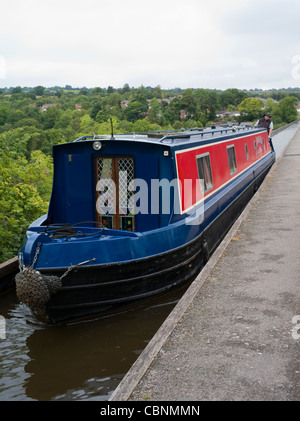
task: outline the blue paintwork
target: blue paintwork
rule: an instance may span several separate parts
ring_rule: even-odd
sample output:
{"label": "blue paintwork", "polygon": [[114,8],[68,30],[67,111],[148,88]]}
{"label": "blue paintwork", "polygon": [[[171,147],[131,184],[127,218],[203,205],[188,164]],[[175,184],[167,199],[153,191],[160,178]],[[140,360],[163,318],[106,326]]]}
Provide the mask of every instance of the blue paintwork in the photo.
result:
{"label": "blue paintwork", "polygon": [[[275,154],[271,153],[210,197],[205,203],[205,218],[202,224],[187,225],[187,215],[173,215],[172,210],[169,214],[149,215],[137,214],[135,218],[136,231],[132,232],[106,229],[99,233],[99,228],[93,228],[88,222],[76,228],[86,234],[96,235],[80,238],[75,237],[59,239],[52,239],[42,232],[46,223],[78,223],[82,221],[96,221],[95,177],[94,160],[96,156],[135,156],[135,178],[142,178],[150,185],[151,179],[166,179],[170,181],[176,178],[175,161],[175,151],[230,137],[239,137],[241,133],[220,133],[216,130],[213,135],[196,135],[190,139],[185,138],[160,140],[130,139],[119,138],[115,140],[107,139],[100,139],[103,144],[101,154],[93,149],[93,139],[82,140],[55,146],[53,150],[54,164],[54,174],[53,189],[48,214],[35,221],[29,228],[19,254],[23,264],[27,266],[32,264],[39,243],[41,247],[35,267],[40,270],[45,269],[64,269],[84,261],[95,258],[95,261],[86,265],[96,265],[132,261],[166,252],[178,248],[199,236],[204,229],[211,224],[220,213],[261,173],[275,161]],[[171,204],[173,201],[176,192],[171,194]],[[196,217],[197,208],[195,214],[188,219]],[[250,133],[259,133],[260,129]],[[168,156],[163,155],[167,150]],[[150,202],[150,188],[148,192]]]}

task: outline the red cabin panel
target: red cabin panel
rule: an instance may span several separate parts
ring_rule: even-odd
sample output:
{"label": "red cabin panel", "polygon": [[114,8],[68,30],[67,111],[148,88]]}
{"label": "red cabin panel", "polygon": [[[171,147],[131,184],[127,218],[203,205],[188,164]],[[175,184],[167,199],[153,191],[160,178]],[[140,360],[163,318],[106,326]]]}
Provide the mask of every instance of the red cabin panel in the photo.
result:
{"label": "red cabin panel", "polygon": [[[237,177],[257,162],[271,151],[268,137],[266,132],[243,136],[234,139],[222,140],[213,143],[182,150],[176,151],[176,162],[180,196],[181,211],[183,213],[189,210],[232,180]],[[209,154],[212,176],[212,187],[206,192],[201,192],[199,178],[197,163],[197,158],[207,155]],[[229,160],[227,150],[234,145],[236,165],[236,169],[234,173],[230,174]]]}

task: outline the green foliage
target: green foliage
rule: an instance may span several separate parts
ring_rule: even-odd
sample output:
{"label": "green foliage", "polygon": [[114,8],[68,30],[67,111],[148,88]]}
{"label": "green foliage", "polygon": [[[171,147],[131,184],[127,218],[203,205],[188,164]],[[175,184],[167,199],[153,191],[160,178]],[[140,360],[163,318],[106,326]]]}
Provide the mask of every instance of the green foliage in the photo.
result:
{"label": "green foliage", "polygon": [[156,131],[160,130],[160,126],[156,124],[153,124],[148,121],[144,119],[140,119],[142,120],[138,120],[133,124],[132,128],[134,133],[149,132]]}
{"label": "green foliage", "polygon": [[3,106],[0,106],[0,126],[5,124],[7,120],[9,112],[7,107]]}
{"label": "green foliage", "polygon": [[23,156],[27,148],[27,144],[30,138],[30,134],[26,132],[23,128],[16,128],[4,133],[0,135],[0,152],[13,153],[19,156]]}
{"label": "green foliage", "polygon": [[278,122],[276,123],[289,123],[297,119],[298,115],[295,105],[298,103],[298,99],[296,97],[292,96],[290,97],[286,97],[280,100],[279,103],[274,105],[272,111],[272,118]]}
{"label": "green foliage", "polygon": [[125,116],[128,121],[133,122],[134,122],[139,119],[145,117],[146,113],[148,109],[148,106],[146,101],[140,101],[136,100],[129,103],[125,111]]}
{"label": "green foliage", "polygon": [[[0,254],[0,262],[7,260],[16,254],[28,226],[27,224],[45,213],[47,208],[47,203],[40,198],[36,188],[32,185],[24,183],[21,179],[19,183],[16,183],[10,178],[6,181],[2,178],[3,174],[3,167],[0,165],[0,241],[1,245]],[[14,165],[13,169],[16,169]]]}
{"label": "green foliage", "polygon": [[149,121],[152,123],[159,123],[159,122],[161,119],[162,115],[162,111],[160,103],[158,99],[157,98],[153,98],[150,102],[150,105],[148,113]]}
{"label": "green foliage", "polygon": [[29,138],[29,134],[24,134],[23,129],[17,129],[11,133],[5,133],[0,136],[0,245],[0,262],[7,260],[16,254],[29,224],[42,215],[46,213],[52,185],[53,171],[52,160],[50,156],[46,156],[40,151],[34,151],[29,161],[26,159],[24,154],[25,146]]}
{"label": "green foliage", "polygon": [[[110,117],[112,118],[114,134],[200,127],[216,122],[216,112],[223,109],[230,111],[241,111],[241,120],[254,121],[263,114],[263,110],[270,111],[275,127],[295,120],[298,116],[295,106],[300,99],[300,88],[265,91],[255,90],[245,91],[230,89],[220,91],[209,89],[182,89],[178,88],[163,90],[160,86],[132,88],[126,83],[122,88],[109,87],[105,88],[97,87],[90,89],[84,87],[75,89],[71,86],[47,88],[40,86],[32,88],[13,87],[0,89],[0,261],[6,260],[16,254],[28,225],[35,219],[46,212],[51,192],[53,172],[51,155],[53,145],[74,140],[85,135],[111,133]],[[267,99],[265,106],[260,98]]]}
{"label": "green foliage", "polygon": [[221,92],[219,96],[220,106],[225,109],[227,109],[229,105],[237,107],[242,101],[248,97],[248,95],[245,91],[241,91],[237,89],[228,89],[223,92]]}
{"label": "green foliage", "polygon": [[239,110],[241,114],[241,122],[245,119],[252,121],[260,117],[261,116],[264,105],[263,101],[260,99],[251,98],[247,98],[243,100],[239,106]]}
{"label": "green foliage", "polygon": [[30,160],[27,164],[25,168],[26,174],[24,181],[35,188],[38,194],[43,201],[47,204],[50,197],[50,193],[52,189],[53,173],[53,167],[52,158],[46,155],[40,151],[36,149],[31,155]]}
{"label": "green foliage", "polygon": [[294,97],[300,100],[300,88],[284,90],[262,91],[256,90],[244,91],[233,88],[220,91],[209,89],[187,89],[183,90],[179,88],[164,90],[159,86],[153,88],[149,87],[130,88],[127,83],[121,88],[117,89],[111,86],[105,89],[100,87],[75,89],[68,85],[64,87],[45,88],[41,86],[30,88],[15,87],[2,89],[0,95],[0,133],[10,132],[19,128],[24,130],[22,137],[27,135],[26,150],[26,157],[29,158],[31,152],[37,149],[41,150],[46,154],[51,154],[53,144],[63,141],[71,141],[83,134],[99,133],[104,130],[110,117],[117,117],[119,130],[129,131],[136,121],[146,119],[152,124],[158,125],[160,130],[170,127],[189,126],[188,120],[193,120],[199,126],[205,126],[210,122],[216,122],[216,112],[221,110],[234,111],[241,110],[241,120],[254,120],[262,114],[263,106],[260,98],[277,101],[267,106],[280,122],[287,122],[296,116],[295,111],[291,106],[290,100],[279,105],[278,100]]}
{"label": "green foliage", "polygon": [[34,87],[32,91],[34,95],[41,96],[44,94],[45,89],[44,87],[39,85],[40,86],[36,86],[35,89]]}

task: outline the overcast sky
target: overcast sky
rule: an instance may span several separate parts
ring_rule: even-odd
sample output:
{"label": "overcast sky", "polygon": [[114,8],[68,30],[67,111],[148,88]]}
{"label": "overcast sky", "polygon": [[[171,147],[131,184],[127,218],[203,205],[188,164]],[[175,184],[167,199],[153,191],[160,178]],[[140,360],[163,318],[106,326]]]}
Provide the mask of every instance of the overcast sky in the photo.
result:
{"label": "overcast sky", "polygon": [[75,87],[123,87],[126,82],[132,87],[160,85],[164,89],[177,87],[222,89],[233,88],[243,89],[260,88],[264,89],[296,87],[300,86],[300,0],[97,0],[0,0],[0,87],[41,85],[46,87],[71,85]]}

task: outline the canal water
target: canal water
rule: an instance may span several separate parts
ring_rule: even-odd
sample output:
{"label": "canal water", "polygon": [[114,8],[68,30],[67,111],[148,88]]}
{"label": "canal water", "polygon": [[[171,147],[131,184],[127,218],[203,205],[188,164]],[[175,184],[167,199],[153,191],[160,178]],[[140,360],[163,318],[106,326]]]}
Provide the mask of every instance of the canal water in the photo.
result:
{"label": "canal water", "polygon": [[171,311],[184,292],[184,289],[179,289],[141,303],[126,307],[117,314],[87,319],[83,321],[54,326],[38,322],[24,304],[19,304],[14,291],[1,295],[0,314],[6,319],[6,339],[0,339],[0,401],[7,400],[40,400],[45,401],[70,400],[108,400],[110,395]]}
{"label": "canal water", "polygon": [[[0,295],[0,313],[2,324],[0,335],[0,401],[25,400],[48,401],[107,400],[131,366],[172,310],[185,291],[185,287],[122,309],[117,314],[98,317],[78,322],[73,322],[58,326],[50,326],[36,320],[25,305],[18,303],[14,290]],[[300,125],[294,124],[273,137],[273,142],[278,158]]]}

